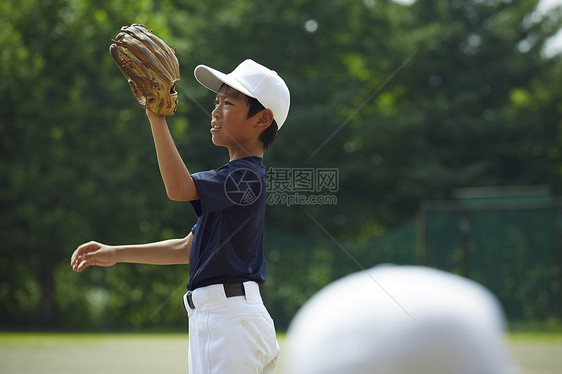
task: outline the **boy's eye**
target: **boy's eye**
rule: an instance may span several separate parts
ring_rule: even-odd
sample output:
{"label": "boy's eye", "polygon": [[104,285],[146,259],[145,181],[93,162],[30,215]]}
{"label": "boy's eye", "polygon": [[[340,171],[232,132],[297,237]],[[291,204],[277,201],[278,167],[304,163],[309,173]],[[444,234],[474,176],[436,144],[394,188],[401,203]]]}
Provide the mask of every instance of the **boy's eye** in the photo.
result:
{"label": "boy's eye", "polygon": [[[217,100],[214,101],[214,107],[216,107],[220,105],[221,101],[217,99]],[[227,100],[224,100],[224,105],[234,105],[231,101]]]}

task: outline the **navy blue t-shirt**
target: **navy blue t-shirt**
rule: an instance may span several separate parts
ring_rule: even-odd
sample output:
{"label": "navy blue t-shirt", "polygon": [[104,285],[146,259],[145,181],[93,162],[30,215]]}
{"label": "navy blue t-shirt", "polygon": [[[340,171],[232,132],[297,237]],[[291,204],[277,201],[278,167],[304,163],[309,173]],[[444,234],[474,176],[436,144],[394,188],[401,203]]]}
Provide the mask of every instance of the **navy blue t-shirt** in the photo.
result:
{"label": "navy blue t-shirt", "polygon": [[263,238],[266,198],[265,168],[261,157],[248,157],[232,161],[217,169],[191,174],[196,185],[200,200],[190,201],[199,219],[192,229],[194,235],[189,256],[190,281],[188,285],[189,291],[212,284],[245,282],[250,280],[262,284],[266,277],[266,265],[263,248]]}

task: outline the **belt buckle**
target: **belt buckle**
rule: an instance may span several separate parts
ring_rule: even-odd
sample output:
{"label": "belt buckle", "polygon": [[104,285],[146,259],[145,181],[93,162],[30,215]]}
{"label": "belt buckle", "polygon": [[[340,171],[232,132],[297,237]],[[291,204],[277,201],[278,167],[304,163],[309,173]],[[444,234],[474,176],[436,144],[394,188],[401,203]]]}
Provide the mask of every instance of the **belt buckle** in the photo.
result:
{"label": "belt buckle", "polygon": [[195,306],[193,302],[192,294],[193,294],[191,290],[187,292],[187,299],[188,305],[191,309],[195,309]]}

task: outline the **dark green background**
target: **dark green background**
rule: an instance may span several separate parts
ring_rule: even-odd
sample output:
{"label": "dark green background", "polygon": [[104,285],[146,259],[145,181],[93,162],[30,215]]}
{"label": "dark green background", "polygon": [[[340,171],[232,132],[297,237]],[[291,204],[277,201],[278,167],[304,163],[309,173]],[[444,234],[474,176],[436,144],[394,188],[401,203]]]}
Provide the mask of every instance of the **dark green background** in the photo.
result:
{"label": "dark green background", "polygon": [[[544,53],[544,42],[561,28],[562,10],[558,8],[540,17],[533,12],[537,1],[446,1],[416,0],[410,7],[389,1],[181,0],[73,0],[4,0],[0,5],[0,209],[0,327],[11,329],[174,329],[186,326],[181,298],[188,275],[187,266],[119,265],[109,269],[93,268],[81,274],[72,273],[68,263],[72,251],[84,241],[96,240],[110,244],[139,243],[184,236],[197,219],[188,204],[168,201],[159,173],[148,122],[107,50],[121,26],[142,22],[176,49],[182,73],[179,107],[169,123],[178,147],[191,171],[207,170],[227,162],[227,151],[213,146],[207,129],[214,96],[196,83],[191,71],[201,62],[227,72],[249,57],[279,72],[291,89],[291,112],[265,162],[269,168],[335,168],[340,171],[336,205],[269,205],[266,221],[266,251],[269,261],[269,278],[263,294],[280,330],[284,330],[298,307],[322,286],[343,275],[384,262],[426,264],[465,274],[491,287],[503,302],[510,321],[561,319],[561,308],[552,301],[561,290],[558,201],[562,188],[562,63],[559,56]],[[546,185],[553,202],[548,213],[489,217],[475,212],[470,216],[471,238],[467,247],[455,240],[458,216],[435,212],[433,224],[444,223],[436,228],[435,263],[420,255],[419,225],[414,224],[424,201],[456,200],[455,190],[466,187]],[[471,251],[470,271],[463,267],[459,246]]]}

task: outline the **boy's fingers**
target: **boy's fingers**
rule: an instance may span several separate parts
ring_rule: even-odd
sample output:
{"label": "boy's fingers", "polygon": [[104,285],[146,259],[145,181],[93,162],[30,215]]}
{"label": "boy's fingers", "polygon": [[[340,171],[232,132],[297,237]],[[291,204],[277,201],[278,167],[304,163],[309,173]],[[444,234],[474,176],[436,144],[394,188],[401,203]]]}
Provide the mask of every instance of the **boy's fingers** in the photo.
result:
{"label": "boy's fingers", "polygon": [[79,271],[77,270],[81,267],[83,260],[81,258],[78,257],[74,259],[71,265],[74,271]]}
{"label": "boy's fingers", "polygon": [[83,255],[79,249],[77,249],[73,254],[71,258],[71,265],[73,268],[77,268],[76,267],[80,262],[81,257],[83,257]]}
{"label": "boy's fingers", "polygon": [[76,249],[73,253],[71,257],[71,264],[74,264],[77,258],[78,253],[78,249]]}
{"label": "boy's fingers", "polygon": [[84,264],[85,260],[86,262],[86,257],[90,256],[91,253],[95,252],[98,248],[98,243],[94,242],[89,242],[81,245],[76,249],[71,257],[71,267],[74,269],[72,270],[80,272],[90,264]]}
{"label": "boy's fingers", "polygon": [[82,261],[78,266],[76,271],[78,272],[82,272],[88,265],[86,261]]}
{"label": "boy's fingers", "polygon": [[71,266],[75,271],[78,264],[78,255],[76,251],[75,251],[71,258]]}
{"label": "boy's fingers", "polygon": [[86,255],[82,256],[76,267],[76,271],[79,272],[83,271],[85,268],[91,265],[94,265],[94,263],[93,263],[87,259]]}

